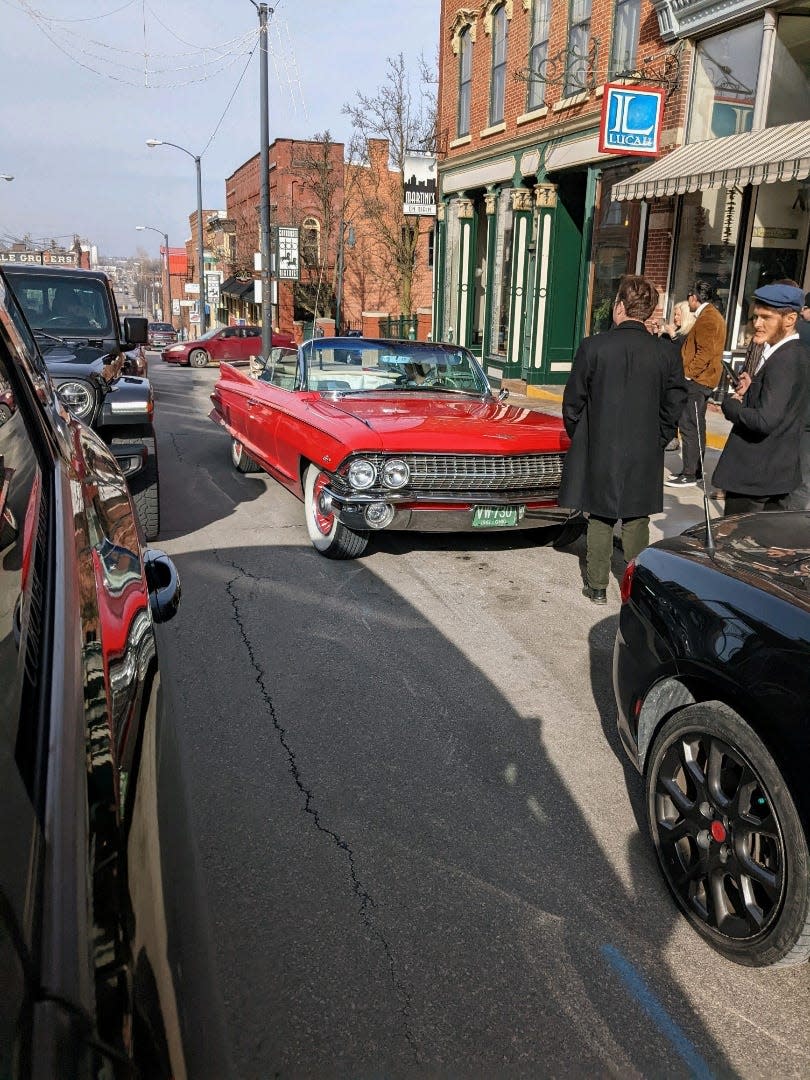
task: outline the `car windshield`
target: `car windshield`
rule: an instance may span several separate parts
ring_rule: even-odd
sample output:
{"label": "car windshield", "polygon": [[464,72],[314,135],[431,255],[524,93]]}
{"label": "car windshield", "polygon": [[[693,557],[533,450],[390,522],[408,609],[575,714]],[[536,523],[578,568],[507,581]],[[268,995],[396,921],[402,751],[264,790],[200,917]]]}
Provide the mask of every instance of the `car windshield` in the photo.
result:
{"label": "car windshield", "polygon": [[479,364],[466,349],[447,344],[356,339],[314,339],[301,346],[306,368],[306,389],[357,394],[396,390],[406,392],[455,392],[481,396],[491,393],[488,381]]}
{"label": "car windshield", "polygon": [[16,275],[14,282],[14,291],[32,327],[54,335],[81,337],[93,337],[113,334],[105,291],[102,283],[93,279],[81,279],[65,276],[36,276]]}
{"label": "car windshield", "polygon": [[202,341],[208,340],[221,333],[222,327],[217,327],[207,331],[207,332],[201,335],[195,340]]}
{"label": "car windshield", "polygon": [[163,323],[149,323],[149,330],[152,332],[166,332],[170,333],[173,332],[173,328],[171,324]]}

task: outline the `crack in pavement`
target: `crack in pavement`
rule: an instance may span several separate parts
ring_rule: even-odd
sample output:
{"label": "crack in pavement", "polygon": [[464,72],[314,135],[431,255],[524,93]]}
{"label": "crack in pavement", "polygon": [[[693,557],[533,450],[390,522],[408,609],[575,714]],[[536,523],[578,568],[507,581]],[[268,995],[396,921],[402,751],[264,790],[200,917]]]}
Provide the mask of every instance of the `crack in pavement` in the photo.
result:
{"label": "crack in pavement", "polygon": [[323,823],[312,791],[305,785],[294,751],[289,742],[286,728],[281,723],[265,681],[265,672],[258,662],[239,610],[239,602],[233,587],[240,577],[259,582],[270,580],[256,575],[231,560],[222,560],[218,550],[213,548],[212,553],[219,565],[232,567],[238,573],[226,583],[226,590],[232,606],[234,621],[246,647],[250,664],[256,673],[256,684],[266,706],[280,743],[288,758],[291,775],[304,800],[304,812],[310,816],[319,832],[326,836],[347,857],[353,892],[359,902],[359,912],[362,923],[381,945],[387,959],[392,990],[400,998],[405,1037],[417,1065],[422,1065],[418,1044],[410,1024],[411,995],[402,980],[398,977],[392,948],[382,931],[375,924],[372,917],[372,909],[376,908],[376,902],[361,882],[357,872],[353,849],[336,831]]}

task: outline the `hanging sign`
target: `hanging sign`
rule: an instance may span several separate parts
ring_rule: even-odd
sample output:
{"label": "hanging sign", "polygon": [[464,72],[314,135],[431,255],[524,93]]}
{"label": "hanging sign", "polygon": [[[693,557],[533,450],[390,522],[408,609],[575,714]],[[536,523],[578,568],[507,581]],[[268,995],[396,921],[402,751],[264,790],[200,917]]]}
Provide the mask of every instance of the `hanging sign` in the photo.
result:
{"label": "hanging sign", "polygon": [[405,155],[403,169],[404,191],[403,214],[410,215],[436,216],[436,159],[434,155],[409,153]]}
{"label": "hanging sign", "polygon": [[278,261],[278,272],[277,277],[280,279],[298,281],[300,274],[299,245],[299,231],[297,227],[287,227],[279,226],[276,231],[276,249]]}
{"label": "hanging sign", "polygon": [[660,138],[665,100],[665,92],[662,88],[643,89],[616,84],[605,84],[603,97],[598,149],[600,153],[643,156],[658,156],[660,149]]}

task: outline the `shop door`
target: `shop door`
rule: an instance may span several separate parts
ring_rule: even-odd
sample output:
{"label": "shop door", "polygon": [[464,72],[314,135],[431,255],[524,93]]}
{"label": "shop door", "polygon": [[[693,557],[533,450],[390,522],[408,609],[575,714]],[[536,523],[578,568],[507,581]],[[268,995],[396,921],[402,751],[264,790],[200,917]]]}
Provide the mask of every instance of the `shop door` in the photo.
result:
{"label": "shop door", "polygon": [[579,342],[582,317],[580,288],[587,180],[587,172],[572,172],[553,178],[558,181],[557,204],[551,248],[551,266],[549,276],[547,325],[548,333],[542,369],[544,381],[551,383],[564,383],[567,379],[573,357]]}

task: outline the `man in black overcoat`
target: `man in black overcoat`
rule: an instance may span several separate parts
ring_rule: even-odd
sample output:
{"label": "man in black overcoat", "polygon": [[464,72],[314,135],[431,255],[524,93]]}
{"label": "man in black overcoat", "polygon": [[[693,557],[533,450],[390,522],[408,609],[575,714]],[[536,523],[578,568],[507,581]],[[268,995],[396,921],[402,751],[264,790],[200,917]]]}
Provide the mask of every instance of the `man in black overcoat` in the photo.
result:
{"label": "man in black overcoat", "polygon": [[627,275],[621,279],[613,309],[613,327],[608,331],[585,339],[578,348],[563,396],[563,420],[572,443],[565,460],[559,498],[559,505],[588,513],[586,580],[582,593],[594,603],[605,604],[612,554],[614,525],[621,519],[624,557],[630,562],[649,542],[649,514],[662,511],[664,449],[673,436],[687,396],[680,351],[647,331],[645,324],[658,304],[658,291],[643,276]]}
{"label": "man in black overcoat", "polygon": [[797,320],[805,298],[800,288],[782,284],[761,286],[754,294],[754,340],[764,343],[761,364],[755,374],[741,373],[733,393],[727,395],[722,404],[723,414],[734,423],[713,476],[713,484],[725,491],[725,515],[758,510],[779,510],[787,507],[790,493],[799,485],[801,478],[800,449],[807,415],[810,390],[810,366],[807,347],[799,340]]}

